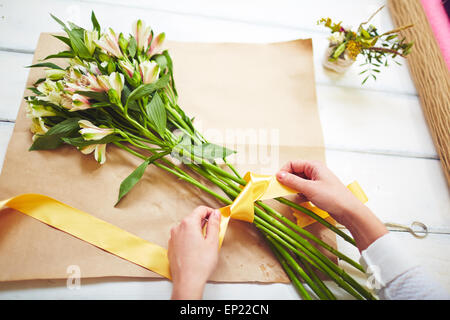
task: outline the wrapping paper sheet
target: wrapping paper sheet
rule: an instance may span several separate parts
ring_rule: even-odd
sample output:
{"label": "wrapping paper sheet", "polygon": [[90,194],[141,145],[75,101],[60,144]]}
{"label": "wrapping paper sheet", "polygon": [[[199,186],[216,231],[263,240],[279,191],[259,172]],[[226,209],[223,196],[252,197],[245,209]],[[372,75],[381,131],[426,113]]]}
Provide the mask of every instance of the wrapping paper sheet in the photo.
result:
{"label": "wrapping paper sheet", "polygon": [[[167,46],[174,61],[175,75],[181,105],[188,115],[196,117],[196,121],[207,132],[238,132],[242,129],[278,131],[279,147],[275,148],[277,159],[263,165],[248,160],[240,161],[238,168],[243,173],[248,170],[265,173],[291,159],[300,158],[324,160],[323,140],[316,102],[311,40],[298,40],[289,42],[272,44],[202,44],[169,42]],[[171,228],[200,204],[219,208],[221,204],[194,187],[153,166],[149,168],[137,186],[114,208],[120,183],[142,161],[115,147],[108,146],[106,163],[101,167],[91,156],[85,156],[69,145],[53,151],[27,151],[31,143],[30,120],[25,117],[25,103],[22,101],[0,178],[0,199],[24,193],[41,193],[84,211],[154,243],[166,247]],[[82,277],[99,277],[116,276],[160,278],[157,274],[117,257],[11,209],[5,209],[0,212],[0,281],[67,278],[68,267],[75,265],[80,267]],[[287,282],[288,278],[254,227],[250,223],[231,221],[220,255],[219,265],[210,280],[232,282]],[[35,53],[34,61],[64,49],[64,45],[45,32],[40,38]],[[325,241],[335,246],[335,235],[316,223],[310,228]],[[260,147],[260,140],[247,142],[243,139],[237,142],[235,148],[250,151]],[[43,75],[43,69],[30,69],[27,87]],[[268,200],[291,217],[290,210]],[[216,134],[210,138],[216,142],[224,141]]]}

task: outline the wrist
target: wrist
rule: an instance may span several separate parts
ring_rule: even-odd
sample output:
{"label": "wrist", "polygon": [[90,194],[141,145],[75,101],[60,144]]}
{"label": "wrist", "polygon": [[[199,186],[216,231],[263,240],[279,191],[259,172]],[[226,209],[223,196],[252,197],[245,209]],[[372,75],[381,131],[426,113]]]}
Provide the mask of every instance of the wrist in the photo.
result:
{"label": "wrist", "polygon": [[362,205],[352,210],[348,211],[344,214],[344,218],[342,223],[350,232],[355,240],[357,246],[359,251],[363,251],[375,241],[382,236],[388,233],[388,231],[384,224],[375,215],[366,205],[360,204]]}
{"label": "wrist", "polygon": [[196,279],[188,278],[186,279],[177,279],[173,281],[172,300],[202,300],[203,292],[206,281]]}

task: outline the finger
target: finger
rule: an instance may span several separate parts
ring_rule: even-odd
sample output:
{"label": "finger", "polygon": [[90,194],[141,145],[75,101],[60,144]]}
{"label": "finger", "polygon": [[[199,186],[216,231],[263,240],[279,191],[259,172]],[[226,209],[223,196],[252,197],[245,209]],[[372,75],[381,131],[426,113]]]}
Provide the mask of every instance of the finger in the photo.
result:
{"label": "finger", "polygon": [[290,161],[285,164],[280,170],[281,171],[286,171],[292,173],[303,173],[306,166],[307,166],[308,162],[309,161],[301,160],[293,160],[295,161]]}
{"label": "finger", "polygon": [[296,160],[294,161],[290,161],[283,166],[279,171],[284,171],[295,174],[303,178],[308,179],[315,180],[317,177],[320,170],[321,163],[318,161]]}
{"label": "finger", "polygon": [[218,241],[220,223],[221,215],[219,210],[214,210],[209,217],[206,233],[206,238],[210,240],[215,242]]}
{"label": "finger", "polygon": [[302,178],[294,174],[284,171],[279,171],[276,176],[279,182],[284,185],[293,189],[305,195],[306,196],[310,193],[312,186],[313,182],[309,180],[305,179]]}
{"label": "finger", "polygon": [[210,215],[214,210],[212,208],[204,206],[200,206],[195,209],[194,210],[189,217],[190,221],[191,219],[195,225],[201,228],[203,227],[205,223],[208,219]]}

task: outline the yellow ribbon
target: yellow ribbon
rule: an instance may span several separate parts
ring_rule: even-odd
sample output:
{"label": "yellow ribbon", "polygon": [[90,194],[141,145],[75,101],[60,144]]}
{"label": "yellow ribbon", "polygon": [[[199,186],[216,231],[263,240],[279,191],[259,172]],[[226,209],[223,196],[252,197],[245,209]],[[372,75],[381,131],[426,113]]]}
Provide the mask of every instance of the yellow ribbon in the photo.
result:
{"label": "yellow ribbon", "polygon": [[[155,272],[167,278],[171,278],[167,253],[166,249],[134,235],[96,217],[46,196],[37,194],[23,194],[0,202],[0,208],[7,207],[14,209],[34,218],[48,225],[63,231],[115,255]],[[222,215],[219,236],[220,246],[222,243],[230,218],[252,222],[254,217],[253,203],[258,200],[264,200],[296,193],[297,192],[280,184],[274,176],[270,176],[247,173],[244,178],[247,184],[232,204],[220,209]]]}
{"label": "yellow ribbon", "polygon": [[[317,221],[304,213],[297,210],[294,210],[293,214],[297,221],[297,225],[302,228],[314,223]],[[346,187],[363,203],[367,203],[368,199],[366,195],[357,181],[355,181],[350,184]],[[299,204],[303,207],[312,211],[322,218],[327,219],[332,219],[329,214],[329,213],[325,211],[320,209],[314,205],[310,202],[306,202]]]}

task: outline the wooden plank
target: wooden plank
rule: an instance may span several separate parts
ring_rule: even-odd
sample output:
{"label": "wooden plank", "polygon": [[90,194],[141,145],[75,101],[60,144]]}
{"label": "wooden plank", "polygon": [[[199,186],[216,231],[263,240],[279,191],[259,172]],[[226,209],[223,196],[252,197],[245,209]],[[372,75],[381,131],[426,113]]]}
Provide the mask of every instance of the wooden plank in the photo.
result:
{"label": "wooden plank", "polygon": [[0,77],[0,95],[2,98],[2,102],[0,105],[0,120],[7,120],[11,121],[15,120],[20,103],[23,96],[29,69],[26,69],[25,66],[30,65],[32,60],[32,55],[28,54],[0,51],[0,70],[2,70],[2,74]]}
{"label": "wooden plank", "polygon": [[[436,153],[430,137],[416,96],[388,94],[376,91],[361,90],[343,87],[336,87],[326,84],[317,84],[317,91],[319,110],[323,127],[326,146],[331,149],[354,150],[366,152],[398,154],[408,156],[426,157],[431,158],[436,157]],[[0,94],[3,98],[3,102],[0,106],[0,119],[15,120],[19,105],[22,98],[28,72],[28,70],[23,67],[31,63],[32,55],[12,52],[0,52],[0,68],[7,71],[8,77],[0,77]]]}
{"label": "wooden plank", "polygon": [[[68,290],[66,286],[66,280],[45,280],[21,281],[2,283],[0,290],[0,299],[140,299],[169,299],[171,294],[172,286],[170,282],[165,280],[125,279],[114,278],[116,279],[83,279],[79,290]],[[441,235],[431,234],[426,239],[420,240],[413,238],[410,234],[397,232],[395,236],[400,239],[411,256],[416,257],[426,270],[446,288],[450,291],[450,278],[448,272],[448,266],[450,262],[450,256],[447,251],[450,244],[450,235]],[[298,295],[291,284],[254,284],[250,283],[240,284],[228,284],[208,283],[205,288],[204,299],[249,299],[258,300],[277,299],[298,300]],[[346,248],[346,242],[339,243],[339,249],[350,255],[355,259],[359,259],[359,254],[356,250]],[[343,293],[331,282],[327,280],[327,284],[340,299],[352,299],[347,295]],[[348,267],[343,262],[341,265],[364,285],[366,280]]]}
{"label": "wooden plank", "polygon": [[317,85],[317,96],[326,147],[331,149],[354,150],[365,152],[380,153],[417,157],[438,158],[417,97],[413,96],[391,94],[372,91],[364,91],[356,89],[321,85]]}
{"label": "wooden plank", "polygon": [[1,169],[3,166],[3,164],[6,152],[10,137],[11,137],[14,125],[14,123],[6,122],[0,122],[0,172],[1,174]]}
{"label": "wooden plank", "polygon": [[409,225],[414,221],[424,222],[432,232],[441,232],[450,233],[450,206],[449,195],[444,176],[438,160],[358,153],[334,151],[328,150],[326,154],[328,165],[345,184],[357,180],[363,188],[369,199],[368,205],[383,222],[394,222]]}
{"label": "wooden plank", "polygon": [[[86,27],[90,27],[90,11],[95,10],[102,25],[126,32],[131,32],[131,23],[138,18],[143,19],[158,31],[164,31],[168,39],[184,41],[217,42],[273,42],[312,37],[314,41],[315,68],[318,82],[359,88],[362,78],[358,75],[359,69],[356,65],[347,75],[341,77],[325,72],[322,68],[321,63],[327,43],[325,30],[316,25],[316,20],[327,11],[321,13],[320,10],[336,6],[315,6],[308,3],[308,10],[302,9],[301,5],[294,2],[284,3],[285,7],[271,7],[267,1],[257,7],[263,12],[281,10],[295,13],[294,17],[285,17],[280,14],[266,14],[269,19],[285,19],[302,24],[297,28],[287,27],[278,23],[264,23],[246,22],[235,16],[224,19],[219,16],[214,18],[216,8],[206,4],[204,8],[193,6],[191,10],[200,10],[200,14],[184,13],[180,14],[176,12],[185,8],[179,3],[172,3],[172,7],[166,7],[162,1],[150,6],[141,1],[133,7],[111,5],[96,2],[90,3],[71,1],[44,0],[38,3],[16,0],[5,5],[4,34],[0,39],[0,47],[33,52],[40,32],[60,30],[60,26],[48,16],[47,8],[52,8],[50,12],[64,20],[68,19]],[[382,71],[378,82],[369,81],[364,87],[365,89],[396,92],[410,94],[417,94],[411,81],[406,66],[397,67],[396,65]],[[343,12],[334,12],[337,17],[340,13],[351,25],[354,9],[364,11],[364,17],[378,6],[376,0],[371,6],[359,5],[353,9],[354,4],[347,0],[340,7]],[[230,14],[235,11],[253,18],[246,5],[240,9],[236,1],[229,5],[230,13],[225,9],[218,11]],[[387,11],[379,17],[379,23],[389,29],[391,23]],[[20,38],[14,35],[20,28],[21,32]],[[14,14],[18,9],[22,15]],[[163,9],[153,9],[160,5]],[[209,7],[211,12],[203,10]],[[145,5],[142,9],[139,5]]]}

